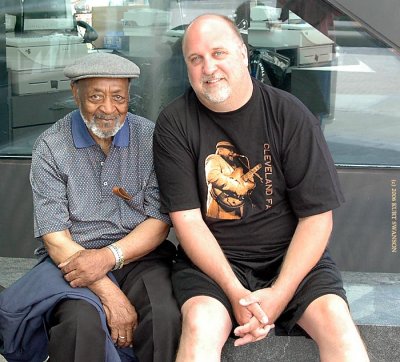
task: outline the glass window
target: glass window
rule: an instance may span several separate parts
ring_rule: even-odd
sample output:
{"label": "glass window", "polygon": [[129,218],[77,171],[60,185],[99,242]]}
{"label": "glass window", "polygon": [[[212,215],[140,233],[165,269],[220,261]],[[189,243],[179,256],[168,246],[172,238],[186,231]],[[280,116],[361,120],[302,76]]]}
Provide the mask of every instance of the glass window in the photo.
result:
{"label": "glass window", "polygon": [[[212,12],[228,16],[238,25],[249,51],[249,71],[252,76],[271,86],[280,88],[297,96],[319,120],[338,170],[346,202],[335,213],[335,226],[330,247],[334,258],[341,270],[392,273],[399,273],[398,251],[400,160],[400,62],[399,44],[389,45],[371,23],[355,11],[350,15],[332,6],[344,1],[304,0],[1,0],[0,13],[0,197],[2,204],[0,211],[0,256],[31,257],[38,242],[33,236],[33,205],[29,177],[31,152],[35,139],[49,126],[76,108],[70,89],[70,83],[63,73],[64,67],[90,52],[112,52],[130,59],[139,66],[142,75],[131,83],[130,111],[155,121],[161,109],[189,86],[181,48],[183,33],[190,22],[198,15]],[[387,276],[379,274],[372,278],[388,286]],[[360,300],[357,274],[356,296],[349,294],[349,300]],[[374,0],[352,0],[347,3],[372,4]],[[399,0],[391,0],[395,12],[399,13]],[[378,22],[385,22],[385,16],[380,14]],[[397,37],[400,32],[390,29]]]}
{"label": "glass window", "polygon": [[398,87],[400,83],[400,62],[399,53],[378,40],[368,33],[359,22],[355,21],[326,3],[318,0],[298,1],[279,0],[262,2],[266,5],[251,6],[245,22],[249,21],[248,36],[249,47],[252,52],[251,70],[254,75],[266,82],[295,94],[319,118],[334,159],[337,164],[348,165],[381,165],[400,166],[400,144],[398,140],[400,133],[399,113],[400,109],[400,93]]}
{"label": "glass window", "polygon": [[319,119],[336,163],[343,165],[371,165],[400,166],[399,125],[400,103],[400,62],[399,53],[368,33],[362,25],[321,0],[229,1],[200,0],[196,1],[135,0],[127,1],[77,0],[6,0],[4,16],[5,29],[0,39],[0,87],[1,95],[0,156],[30,156],[34,140],[43,130],[76,107],[70,93],[69,81],[63,76],[63,67],[91,51],[105,51],[118,53],[134,61],[141,68],[141,77],[132,84],[131,99],[131,111],[154,120],[163,106],[184,91],[188,84],[181,48],[181,39],[186,26],[200,13],[215,12],[231,17],[238,25],[249,48],[250,59],[249,70],[254,77],[295,94]]}

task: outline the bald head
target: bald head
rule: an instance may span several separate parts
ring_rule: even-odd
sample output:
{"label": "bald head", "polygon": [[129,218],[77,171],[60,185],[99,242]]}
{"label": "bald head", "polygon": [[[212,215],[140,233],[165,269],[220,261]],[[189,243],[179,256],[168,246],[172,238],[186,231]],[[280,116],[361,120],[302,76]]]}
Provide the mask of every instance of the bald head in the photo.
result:
{"label": "bald head", "polygon": [[234,110],[246,103],[252,94],[252,84],[248,69],[248,62],[247,49],[234,23],[228,18],[220,15],[206,14],[198,17],[187,28],[183,42],[183,53],[187,67],[189,80],[198,98],[205,106],[214,111],[223,112]]}
{"label": "bald head", "polygon": [[226,26],[226,31],[231,31],[233,36],[237,39],[240,44],[243,44],[243,40],[239,30],[236,25],[231,19],[226,16],[217,14],[202,14],[194,19],[187,28],[184,34],[182,41],[182,48],[185,53],[185,42],[188,35],[192,31],[198,31],[198,27],[207,26],[211,27],[215,24]]}

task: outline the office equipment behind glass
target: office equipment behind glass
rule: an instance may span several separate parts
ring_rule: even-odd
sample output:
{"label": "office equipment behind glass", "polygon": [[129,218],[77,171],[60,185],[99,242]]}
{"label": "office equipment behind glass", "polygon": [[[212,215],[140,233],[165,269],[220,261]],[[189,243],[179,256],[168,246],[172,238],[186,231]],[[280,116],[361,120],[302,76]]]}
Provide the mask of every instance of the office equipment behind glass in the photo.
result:
{"label": "office equipment behind glass", "polygon": [[8,29],[7,38],[7,45],[17,47],[64,44],[79,43],[83,41],[78,35],[70,0],[6,0],[6,12],[9,17],[14,17],[14,29]]}
{"label": "office equipment behind glass", "polygon": [[50,0],[23,0],[22,4],[21,25],[22,31],[49,30],[53,31],[56,30],[67,32],[66,31],[74,31],[74,23],[72,14],[70,1]]}
{"label": "office equipment behind glass", "polygon": [[[69,80],[63,74],[64,67],[88,53],[89,49],[82,36],[78,34],[70,0],[6,0],[5,8],[9,16],[6,37],[6,60],[8,76],[8,82],[9,128],[7,137],[2,137],[8,144],[7,149],[12,148],[14,153],[17,148],[22,153],[30,153],[33,142],[37,135],[71,110],[65,105],[71,96]],[[31,116],[27,110],[35,108],[35,117]]]}

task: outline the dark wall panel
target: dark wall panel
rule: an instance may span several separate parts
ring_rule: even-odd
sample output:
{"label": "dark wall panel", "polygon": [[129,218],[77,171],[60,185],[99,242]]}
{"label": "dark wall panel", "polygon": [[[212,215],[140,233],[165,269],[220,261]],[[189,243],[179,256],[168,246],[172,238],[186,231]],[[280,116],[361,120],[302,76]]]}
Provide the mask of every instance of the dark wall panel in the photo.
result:
{"label": "dark wall panel", "polygon": [[40,244],[33,236],[33,211],[31,190],[29,180],[30,160],[5,160],[0,159],[0,198],[1,202],[0,211],[0,256],[9,257],[33,257],[34,249]]}
{"label": "dark wall panel", "polygon": [[351,169],[345,168],[338,170],[342,186],[347,202],[334,212],[335,225],[330,247],[333,255],[341,270],[367,272],[400,272],[400,261],[398,247],[399,236],[398,235],[399,225],[400,169]]}
{"label": "dark wall panel", "polygon": [[[342,186],[347,202],[334,212],[335,224],[330,246],[333,255],[340,269],[344,271],[389,272],[400,272],[400,262],[398,250],[398,243],[400,183],[400,169],[361,169],[339,168],[339,174]],[[0,160],[0,182],[2,186],[0,190],[0,256],[19,257],[32,257],[34,249],[40,244],[33,236],[32,198],[29,178],[30,160]]]}

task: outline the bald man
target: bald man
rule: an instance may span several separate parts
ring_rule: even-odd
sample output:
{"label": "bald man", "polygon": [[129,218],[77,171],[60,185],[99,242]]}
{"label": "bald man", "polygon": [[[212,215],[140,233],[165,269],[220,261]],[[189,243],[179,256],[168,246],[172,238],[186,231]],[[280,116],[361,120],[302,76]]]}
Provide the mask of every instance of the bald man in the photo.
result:
{"label": "bald man", "polygon": [[[333,162],[317,120],[295,97],[254,80],[249,76],[247,50],[235,25],[226,17],[211,14],[198,17],[188,27],[183,40],[183,51],[191,87],[185,94],[166,107],[159,116],[154,136],[155,165],[160,187],[162,212],[169,212],[180,243],[178,258],[173,268],[173,286],[183,317],[182,333],[177,361],[220,361],[223,346],[232,331],[237,338],[235,342],[237,346],[265,338],[274,326],[277,334],[292,334],[301,329],[317,342],[322,361],[368,361],[368,355],[350,315],[341,276],[327,249],[332,229],[332,211],[344,201]],[[235,175],[238,185],[253,173],[251,199],[241,217],[231,220],[207,213],[207,158],[221,141],[230,143],[235,150],[231,156],[243,171]],[[232,210],[244,204],[231,202],[229,206]],[[223,204],[222,197],[216,197],[214,201]],[[252,166],[260,164],[260,170]]]}

